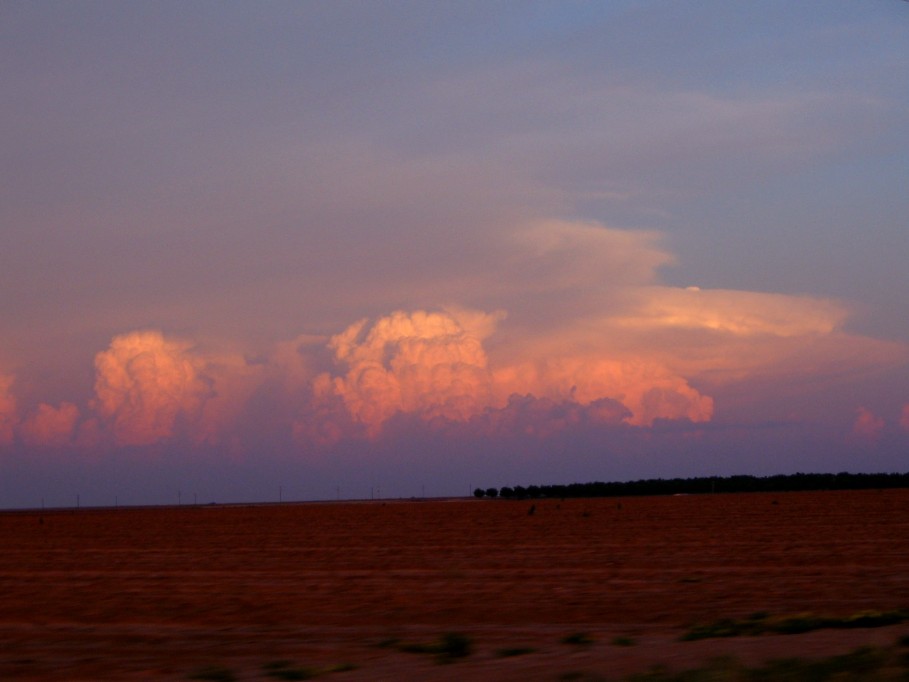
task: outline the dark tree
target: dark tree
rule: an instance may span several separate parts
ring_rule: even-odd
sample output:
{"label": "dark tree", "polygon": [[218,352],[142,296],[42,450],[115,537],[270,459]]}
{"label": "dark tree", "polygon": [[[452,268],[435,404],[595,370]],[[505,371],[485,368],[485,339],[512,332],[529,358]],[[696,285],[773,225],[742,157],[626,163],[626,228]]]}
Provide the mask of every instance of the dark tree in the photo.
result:
{"label": "dark tree", "polygon": [[515,492],[511,487],[505,486],[500,489],[500,493],[501,497],[508,499],[514,498]]}
{"label": "dark tree", "polygon": [[485,494],[487,497],[492,498],[496,498],[498,495],[498,491],[496,488],[492,487],[487,489],[486,488]]}
{"label": "dark tree", "polygon": [[480,488],[476,488],[473,492],[474,497],[479,499],[480,498],[484,497],[485,493],[485,491],[484,490]]}

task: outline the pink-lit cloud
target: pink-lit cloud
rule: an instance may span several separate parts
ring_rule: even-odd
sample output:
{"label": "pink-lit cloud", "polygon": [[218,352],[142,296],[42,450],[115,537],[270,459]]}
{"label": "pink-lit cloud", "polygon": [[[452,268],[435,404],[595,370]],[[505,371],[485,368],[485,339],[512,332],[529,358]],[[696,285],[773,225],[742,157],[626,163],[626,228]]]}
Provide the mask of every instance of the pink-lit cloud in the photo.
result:
{"label": "pink-lit cloud", "polygon": [[712,400],[688,386],[684,379],[645,358],[613,359],[608,357],[564,355],[491,367],[483,344],[503,315],[457,312],[400,311],[369,324],[361,320],[330,340],[340,372],[336,375],[322,374],[315,383],[318,396],[340,398],[352,418],[375,436],[386,421],[397,413],[414,413],[429,421],[438,417],[463,422],[487,410],[505,408],[513,396],[530,396],[557,404],[567,402],[585,406],[607,398],[624,407],[628,424],[648,425],[659,418],[707,421],[712,414]]}
{"label": "pink-lit cloud", "polygon": [[408,313],[399,311],[378,320],[370,326],[362,319],[331,339],[329,346],[334,352],[335,360],[342,369],[342,375],[317,379],[316,388],[322,395],[333,394],[339,397],[355,420],[365,424],[374,435],[384,422],[397,413],[415,413],[425,418],[443,417],[463,421],[491,404],[491,380],[482,343],[483,336],[489,333],[495,316],[471,314],[458,317],[454,314],[419,311]]}
{"label": "pink-lit cloud", "polygon": [[0,374],[0,446],[5,445],[9,445],[14,440],[14,430],[18,420],[17,402],[11,391],[13,380],[12,376]]}
{"label": "pink-lit cloud", "polygon": [[[247,452],[263,431],[302,444],[325,446],[349,439],[380,438],[392,421],[397,429],[420,423],[434,429],[463,429],[471,433],[501,434],[508,429],[541,437],[597,424],[647,429],[662,419],[706,423],[734,403],[744,412],[757,401],[776,402],[797,391],[835,390],[840,382],[909,360],[909,350],[902,344],[871,339],[844,331],[849,310],[839,301],[815,297],[660,285],[657,269],[673,261],[655,233],[615,229],[588,222],[547,221],[513,232],[513,252],[499,271],[465,284],[465,299],[476,299],[485,287],[488,307],[450,305],[407,308],[356,321],[332,335],[303,334],[247,357],[147,330],[119,334],[95,358],[94,397],[82,411],[74,403],[37,404],[21,427],[9,376],[0,385],[0,442],[12,443],[17,432],[26,446],[74,444],[84,449],[112,446],[142,446],[170,442]],[[855,434],[873,438],[883,429],[878,417],[864,410],[855,424]]]}
{"label": "pink-lit cloud", "polygon": [[74,403],[64,402],[57,407],[44,403],[40,403],[34,412],[28,415],[21,425],[19,432],[24,443],[29,446],[36,447],[59,447],[71,445],[73,442],[79,417],[79,409]]}
{"label": "pink-lit cloud", "polygon": [[606,398],[596,400],[586,405],[570,400],[558,402],[545,398],[513,394],[503,408],[489,408],[469,421],[471,429],[485,435],[498,436],[524,435],[539,438],[547,438],[571,429],[605,425],[620,426],[631,414],[627,408],[617,401]]}
{"label": "pink-lit cloud", "polygon": [[900,427],[904,430],[909,431],[909,404],[904,404],[901,411],[900,415],[899,422]]}
{"label": "pink-lit cloud", "polygon": [[857,415],[852,428],[852,433],[857,437],[868,440],[874,440],[878,439],[885,426],[885,420],[864,407],[859,407],[857,411]]}
{"label": "pink-lit cloud", "polygon": [[137,331],[115,337],[107,350],[100,352],[95,359],[96,376],[94,408],[108,426],[117,445],[148,445],[173,435],[179,418],[184,417],[194,421],[199,418],[204,401],[211,396],[211,384],[200,374],[197,361],[189,352],[190,344],[166,339],[158,331]]}
{"label": "pink-lit cloud", "polygon": [[167,338],[157,331],[136,331],[115,337],[107,350],[96,355],[95,399],[92,406],[101,419],[100,427],[110,433],[116,445],[147,445],[182,435],[197,444],[215,444],[233,439],[236,420],[243,411],[250,396],[264,380],[264,370],[261,364],[251,364],[237,354],[203,352],[189,342]]}

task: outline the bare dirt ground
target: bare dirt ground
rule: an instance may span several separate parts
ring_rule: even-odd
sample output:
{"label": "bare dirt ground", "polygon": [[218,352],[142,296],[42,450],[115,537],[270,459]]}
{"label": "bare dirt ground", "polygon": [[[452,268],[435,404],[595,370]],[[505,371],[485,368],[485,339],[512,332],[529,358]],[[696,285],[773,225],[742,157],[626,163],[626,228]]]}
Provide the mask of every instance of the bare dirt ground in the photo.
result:
{"label": "bare dirt ground", "polygon": [[[844,653],[863,644],[888,645],[909,632],[909,623],[874,629],[820,630],[798,635],[769,635],[684,642],[678,639],[691,625],[763,612],[782,615],[809,612],[843,617],[864,610],[909,609],[909,490],[528,501],[458,500],[184,507],[0,513],[0,680],[293,679],[310,672],[325,680],[497,680],[620,679],[658,663],[674,669],[692,668],[719,654],[730,654],[751,665],[784,656],[817,657]],[[430,645],[452,631],[470,638],[471,654],[444,666],[432,654],[407,652],[408,645]],[[590,642],[579,646],[562,640],[582,632]]]}

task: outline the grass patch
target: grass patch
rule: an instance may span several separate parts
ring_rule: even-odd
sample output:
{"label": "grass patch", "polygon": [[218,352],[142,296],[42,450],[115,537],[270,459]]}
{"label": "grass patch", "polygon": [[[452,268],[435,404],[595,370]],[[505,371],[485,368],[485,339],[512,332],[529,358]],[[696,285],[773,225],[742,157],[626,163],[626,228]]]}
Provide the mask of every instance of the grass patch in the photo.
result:
{"label": "grass patch", "polygon": [[820,629],[841,629],[882,627],[896,624],[909,620],[909,612],[899,610],[895,611],[864,611],[845,617],[820,616],[808,613],[777,617],[773,617],[763,612],[756,613],[743,620],[721,619],[708,624],[696,625],[683,634],[680,639],[684,641],[690,641],[702,639],[741,636],[754,636],[766,634],[799,634]]}

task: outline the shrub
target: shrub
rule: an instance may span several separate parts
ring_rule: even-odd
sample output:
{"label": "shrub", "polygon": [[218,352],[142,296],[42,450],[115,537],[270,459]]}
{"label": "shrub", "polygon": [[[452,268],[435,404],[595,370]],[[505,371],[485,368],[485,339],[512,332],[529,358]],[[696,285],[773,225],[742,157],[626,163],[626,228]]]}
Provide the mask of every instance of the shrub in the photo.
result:
{"label": "shrub", "polygon": [[580,632],[576,632],[562,638],[561,642],[564,644],[577,645],[588,645],[593,643],[593,640],[588,633]]}
{"label": "shrub", "polygon": [[440,663],[447,663],[452,662],[456,659],[469,656],[472,650],[471,640],[465,635],[458,633],[447,633],[434,643],[403,643],[396,645],[399,651],[410,653],[434,654]]}
{"label": "shrub", "polygon": [[307,680],[316,676],[316,671],[308,668],[296,667],[289,661],[283,660],[268,663],[263,666],[266,675],[274,679],[291,681],[298,680]]}
{"label": "shrub", "polygon": [[495,652],[497,656],[502,658],[519,656],[534,653],[536,649],[529,647],[513,647],[509,648],[505,648],[499,649]]}

